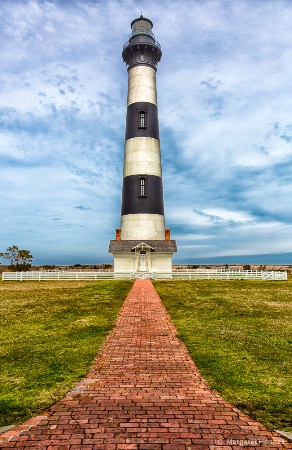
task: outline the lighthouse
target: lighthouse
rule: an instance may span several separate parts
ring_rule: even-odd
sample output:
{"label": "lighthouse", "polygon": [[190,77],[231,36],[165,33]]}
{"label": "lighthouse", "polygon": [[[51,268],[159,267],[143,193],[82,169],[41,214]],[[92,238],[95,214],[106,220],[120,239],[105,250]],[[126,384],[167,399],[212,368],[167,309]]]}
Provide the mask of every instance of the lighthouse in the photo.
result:
{"label": "lighthouse", "polygon": [[170,229],[165,227],[163,188],[159,132],[156,80],[157,65],[161,59],[162,54],[160,45],[156,40],[152,31],[153,23],[142,15],[131,23],[132,32],[123,48],[122,57],[127,66],[128,74],[128,89],[126,123],[124,155],[123,185],[122,192],[121,221],[120,228],[116,228],[116,239],[110,241],[109,251],[114,257],[114,271],[121,273],[131,272],[143,276],[157,272],[168,274],[172,272],[172,256],[177,250],[175,241],[170,239]]}

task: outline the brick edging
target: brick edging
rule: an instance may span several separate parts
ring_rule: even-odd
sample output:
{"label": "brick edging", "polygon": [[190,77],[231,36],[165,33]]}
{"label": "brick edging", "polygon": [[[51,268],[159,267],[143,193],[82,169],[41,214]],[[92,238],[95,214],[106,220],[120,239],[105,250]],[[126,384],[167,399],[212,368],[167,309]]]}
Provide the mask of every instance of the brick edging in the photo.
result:
{"label": "brick edging", "polygon": [[45,420],[49,416],[45,415],[39,415],[41,416],[36,416],[29,419],[22,424],[16,426],[5,432],[1,434],[0,435],[0,443],[7,442],[9,442],[12,438],[16,436],[20,436],[21,434],[22,433],[29,430],[33,427],[39,424],[40,422]]}

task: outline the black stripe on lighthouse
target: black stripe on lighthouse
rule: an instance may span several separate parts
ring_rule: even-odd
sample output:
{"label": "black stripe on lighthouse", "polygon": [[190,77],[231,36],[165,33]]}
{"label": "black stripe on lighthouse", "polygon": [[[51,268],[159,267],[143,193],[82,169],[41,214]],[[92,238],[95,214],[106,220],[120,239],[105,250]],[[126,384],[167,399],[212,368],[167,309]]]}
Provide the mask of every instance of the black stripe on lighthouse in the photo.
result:
{"label": "black stripe on lighthouse", "polygon": [[164,215],[163,191],[162,178],[154,175],[133,175],[131,176],[124,177],[123,181],[122,208],[121,215],[134,214],[155,214]]}
{"label": "black stripe on lighthouse", "polygon": [[158,110],[157,105],[147,102],[138,102],[130,104],[127,108],[126,127],[125,141],[126,140],[137,137],[150,137],[159,140],[159,131],[158,114]]}

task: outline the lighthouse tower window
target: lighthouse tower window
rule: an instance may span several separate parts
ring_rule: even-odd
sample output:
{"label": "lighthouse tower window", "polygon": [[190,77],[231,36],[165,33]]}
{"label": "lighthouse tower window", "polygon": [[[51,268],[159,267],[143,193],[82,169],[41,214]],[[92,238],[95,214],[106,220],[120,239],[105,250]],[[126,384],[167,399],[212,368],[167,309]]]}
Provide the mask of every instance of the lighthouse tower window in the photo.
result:
{"label": "lighthouse tower window", "polygon": [[145,178],[141,178],[140,181],[140,195],[143,196],[145,195]]}
{"label": "lighthouse tower window", "polygon": [[147,196],[146,191],[146,177],[139,177],[139,197],[145,197]]}
{"label": "lighthouse tower window", "polygon": [[139,111],[139,128],[147,128],[146,113],[146,112],[144,109],[143,111]]}

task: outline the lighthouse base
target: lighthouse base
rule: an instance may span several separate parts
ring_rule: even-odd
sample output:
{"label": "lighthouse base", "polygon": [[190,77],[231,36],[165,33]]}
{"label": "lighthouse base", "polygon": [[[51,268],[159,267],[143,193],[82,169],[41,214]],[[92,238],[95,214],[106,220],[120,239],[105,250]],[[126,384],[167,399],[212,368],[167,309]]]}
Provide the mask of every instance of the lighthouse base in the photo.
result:
{"label": "lighthouse base", "polygon": [[114,254],[114,271],[121,273],[130,273],[128,272],[138,273],[167,272],[172,273],[172,254],[165,254],[155,255],[155,258],[151,256],[145,255],[135,255],[127,253],[122,254]]}
{"label": "lighthouse base", "polygon": [[113,254],[114,258],[114,272],[127,273],[131,272],[136,273],[148,273],[159,272],[172,273],[172,256],[177,250],[175,240],[163,241],[141,241],[125,240],[115,241],[110,241],[109,252]]}

